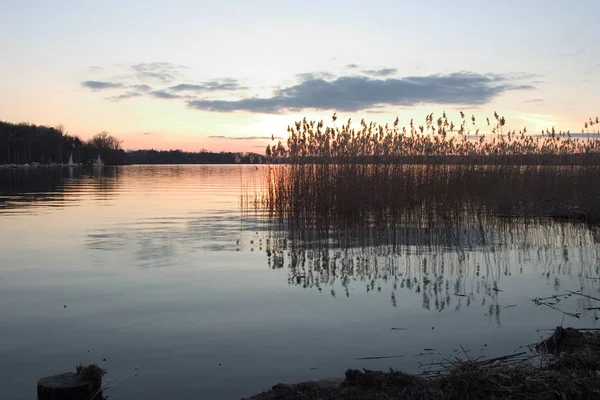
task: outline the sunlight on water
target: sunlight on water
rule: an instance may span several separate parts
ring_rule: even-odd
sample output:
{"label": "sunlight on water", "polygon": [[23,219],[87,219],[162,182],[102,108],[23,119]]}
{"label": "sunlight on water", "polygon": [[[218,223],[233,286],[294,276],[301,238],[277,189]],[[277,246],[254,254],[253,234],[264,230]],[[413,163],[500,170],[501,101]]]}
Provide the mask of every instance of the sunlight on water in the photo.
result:
{"label": "sunlight on water", "polygon": [[[589,328],[599,325],[594,300],[580,296],[565,298],[557,304],[537,305],[531,300],[577,290],[596,297],[600,287],[600,233],[596,227],[546,220],[501,220],[479,226],[406,226],[395,228],[320,232],[295,229],[267,218],[267,212],[239,208],[244,193],[260,191],[264,170],[253,166],[130,166],[94,171],[59,169],[0,169],[0,360],[0,378],[5,399],[29,399],[35,396],[35,383],[42,376],[73,370],[77,363],[99,363],[115,385],[106,392],[114,399],[211,398],[237,398],[267,389],[273,384],[342,375],[347,368],[387,369],[393,366],[418,373],[418,361],[429,362],[463,347],[475,356],[497,357],[543,336],[537,329],[566,325]],[[396,359],[359,360],[355,358],[402,354]]]}

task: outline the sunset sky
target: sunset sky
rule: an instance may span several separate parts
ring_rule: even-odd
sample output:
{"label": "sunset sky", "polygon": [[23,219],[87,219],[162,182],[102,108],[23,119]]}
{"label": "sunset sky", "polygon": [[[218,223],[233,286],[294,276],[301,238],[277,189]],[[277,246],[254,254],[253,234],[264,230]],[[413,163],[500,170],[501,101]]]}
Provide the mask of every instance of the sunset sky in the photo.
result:
{"label": "sunset sky", "polygon": [[553,126],[562,130],[581,131],[585,120],[600,115],[600,2],[596,0],[554,1],[550,0],[490,1],[375,1],[270,1],[32,0],[0,2],[0,120],[50,125],[63,124],[68,131],[85,139],[103,130],[122,138],[126,149],[140,148],[262,152],[272,135],[286,137],[286,127],[302,117],[330,120],[335,110],[341,120],[391,122],[399,115],[401,126],[413,118],[420,123],[426,114],[446,111],[456,122],[460,110],[484,120],[496,111],[506,117],[508,128],[535,130]]}

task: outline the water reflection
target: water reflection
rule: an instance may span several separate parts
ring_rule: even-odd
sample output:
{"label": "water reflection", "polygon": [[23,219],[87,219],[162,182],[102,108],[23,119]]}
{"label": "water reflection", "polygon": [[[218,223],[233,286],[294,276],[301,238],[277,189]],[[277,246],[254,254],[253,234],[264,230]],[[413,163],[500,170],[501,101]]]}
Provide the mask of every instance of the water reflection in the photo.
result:
{"label": "water reflection", "polygon": [[560,291],[563,278],[578,278],[584,290],[597,282],[594,278],[599,276],[599,258],[600,228],[579,223],[500,218],[483,214],[456,213],[451,219],[428,217],[427,223],[419,223],[419,219],[404,217],[407,226],[382,228],[375,226],[359,229],[333,229],[329,227],[301,229],[274,217],[267,212],[240,210],[236,199],[241,188],[260,191],[261,171],[242,166],[146,166],[94,170],[52,169],[0,170],[1,212],[32,208],[61,208],[94,201],[96,206],[109,205],[118,198],[124,214],[103,214],[95,208],[99,222],[84,232],[85,247],[94,252],[125,252],[132,256],[135,267],[171,267],[186,253],[198,251],[256,251],[266,253],[265,264],[269,269],[287,269],[289,285],[347,297],[357,289],[386,294],[392,306],[397,307],[398,290],[408,290],[420,296],[423,308],[436,311],[457,310],[476,304],[488,307],[488,315],[499,315],[498,295],[503,289],[503,277],[534,274],[550,282],[555,293]]}
{"label": "water reflection", "polygon": [[287,269],[289,285],[326,292],[334,297],[341,296],[350,297],[354,288],[361,287],[367,292],[385,293],[393,307],[397,307],[398,291],[410,291],[419,296],[424,309],[435,311],[457,311],[475,304],[486,309],[486,315],[500,323],[502,308],[515,306],[510,302],[510,296],[502,296],[505,278],[516,276],[536,276],[552,283],[552,292],[560,292],[563,278],[570,283],[574,278],[579,281],[580,289],[589,292],[597,290],[600,271],[600,251],[597,227],[579,223],[559,223],[548,220],[490,219],[478,227],[442,226],[427,228],[409,227],[397,229],[380,229],[368,228],[357,230],[296,231],[283,229],[280,223],[274,221],[265,241],[269,269]]}
{"label": "water reflection", "polygon": [[117,167],[107,167],[100,170],[96,169],[72,168],[32,168],[12,168],[0,169],[0,213],[14,211],[19,209],[44,208],[61,208],[74,205],[91,197],[98,200],[110,200],[119,192],[119,185],[123,183]]}

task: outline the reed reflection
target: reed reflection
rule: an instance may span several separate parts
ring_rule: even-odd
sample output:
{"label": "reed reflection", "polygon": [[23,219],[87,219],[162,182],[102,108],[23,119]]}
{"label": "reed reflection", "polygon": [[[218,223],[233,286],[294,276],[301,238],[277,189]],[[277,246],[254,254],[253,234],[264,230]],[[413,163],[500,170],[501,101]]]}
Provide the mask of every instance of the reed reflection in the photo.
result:
{"label": "reed reflection", "polygon": [[457,310],[476,304],[486,308],[487,314],[498,319],[503,308],[511,306],[506,296],[498,297],[503,291],[503,284],[507,277],[531,275],[552,283],[552,291],[559,292],[562,288],[562,281],[578,281],[582,290],[592,291],[597,289],[600,270],[600,251],[594,229],[580,223],[558,223],[550,221],[514,221],[498,220],[495,224],[486,225],[485,229],[453,228],[406,228],[382,230],[368,229],[330,232],[328,239],[315,240],[305,233],[294,233],[279,229],[272,230],[265,243],[269,269],[288,269],[288,284],[329,293],[333,296],[351,296],[351,287],[363,287],[366,292],[383,292],[389,294],[391,306],[397,307],[398,291],[408,290],[420,296],[423,308],[436,311]]}

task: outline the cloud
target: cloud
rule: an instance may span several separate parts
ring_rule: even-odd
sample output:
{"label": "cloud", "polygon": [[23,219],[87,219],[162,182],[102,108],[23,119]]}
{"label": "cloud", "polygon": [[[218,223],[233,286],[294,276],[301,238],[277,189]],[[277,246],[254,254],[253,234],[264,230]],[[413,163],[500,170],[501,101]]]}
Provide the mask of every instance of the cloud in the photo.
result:
{"label": "cloud", "polygon": [[308,81],[318,79],[331,80],[336,78],[337,77],[333,74],[326,72],[316,72],[312,73],[307,73],[297,74],[296,77],[301,81]]}
{"label": "cloud", "polygon": [[197,84],[180,84],[172,86],[168,89],[174,91],[209,92],[220,91],[232,91],[243,90],[248,89],[240,85],[238,81],[234,79],[227,78],[222,80],[214,80]]}
{"label": "cloud", "polygon": [[142,93],[134,92],[126,92],[122,94],[114,96],[107,97],[106,100],[113,101],[119,101],[127,99],[132,98],[143,96],[143,94]]}
{"label": "cloud", "polygon": [[397,73],[397,69],[395,68],[383,68],[385,69],[373,70],[363,70],[362,72],[365,74],[378,77],[383,77],[395,74]]}
{"label": "cloud", "polygon": [[119,82],[112,82],[98,81],[88,80],[90,81],[85,81],[81,83],[81,86],[91,89],[95,91],[97,90],[110,89],[119,88],[123,87],[123,84]]}
{"label": "cloud", "polygon": [[143,132],[142,135],[151,135],[151,133],[149,132]]}
{"label": "cloud", "polygon": [[142,84],[136,84],[138,85],[133,85],[129,87],[140,92],[148,92],[152,90],[152,87],[148,86],[150,85]]}
{"label": "cloud", "polygon": [[[109,74],[106,68],[96,68],[89,72],[105,72],[105,78],[97,80],[90,80],[82,82],[80,86],[96,91],[108,89],[113,89],[122,88],[126,90],[119,95],[108,97],[107,100],[112,101],[117,101],[140,96],[148,94],[154,97],[163,98],[188,98],[166,92],[167,89],[159,90],[153,92],[153,85],[159,85],[163,87],[183,77],[181,70],[187,67],[166,62],[154,62],[152,63],[140,63],[132,65],[121,65],[115,66],[116,70]],[[229,80],[225,80],[225,84],[233,84]]]}
{"label": "cloud", "polygon": [[152,82],[164,84],[172,82],[176,80],[176,76],[180,76],[180,70],[186,67],[166,62],[154,62],[150,63],[141,63],[133,65],[130,68],[134,73],[137,78],[143,82]]}
{"label": "cloud", "polygon": [[[385,110],[390,107],[411,106],[422,104],[441,104],[457,107],[476,107],[487,103],[507,91],[533,89],[539,76],[528,74],[483,74],[468,72],[402,77],[393,76],[398,72],[396,68],[364,69],[361,75],[350,73],[340,76],[325,72],[311,72],[296,75],[297,83],[289,86],[271,87],[271,94],[266,97],[250,97],[239,94],[237,98],[207,97],[202,95],[233,93],[249,89],[233,78],[214,79],[201,82],[185,82],[182,70],[186,67],[166,62],[155,62],[118,66],[123,70],[120,75],[106,76],[102,79],[85,81],[80,85],[93,91],[123,88],[123,93],[105,98],[110,101],[119,101],[142,96],[147,96],[160,99],[179,99],[193,109],[218,112],[246,112],[276,114],[286,112],[300,112],[307,109],[344,111]],[[349,69],[360,68],[359,64],[348,64]]]}
{"label": "cloud", "polygon": [[181,96],[167,92],[163,90],[157,90],[150,93],[149,94],[154,97],[156,98],[165,99],[176,99],[181,97]]}
{"label": "cloud", "polygon": [[535,98],[533,99],[526,100],[522,103],[544,103],[545,101],[544,99],[540,98]]}
{"label": "cloud", "polygon": [[300,110],[304,109],[333,110],[353,112],[381,106],[414,106],[420,104],[479,105],[487,103],[506,91],[534,89],[533,85],[517,84],[514,79],[500,75],[486,75],[469,72],[458,72],[445,75],[416,76],[401,78],[373,79],[369,77],[346,76],[331,80],[317,78],[304,80],[298,84],[275,91],[272,97],[264,98],[253,97],[236,100],[209,100],[199,99],[187,101],[188,106],[197,110],[221,112],[232,112],[241,111],[263,113],[280,113],[286,110]]}
{"label": "cloud", "polygon": [[206,89],[203,85],[191,84],[177,84],[179,85],[172,86],[168,89],[175,91],[202,91]]}

